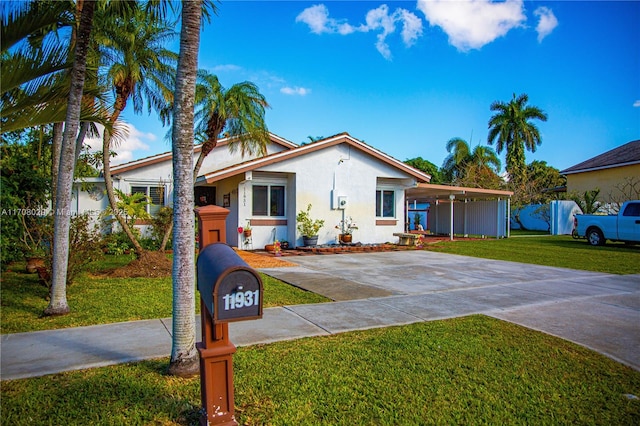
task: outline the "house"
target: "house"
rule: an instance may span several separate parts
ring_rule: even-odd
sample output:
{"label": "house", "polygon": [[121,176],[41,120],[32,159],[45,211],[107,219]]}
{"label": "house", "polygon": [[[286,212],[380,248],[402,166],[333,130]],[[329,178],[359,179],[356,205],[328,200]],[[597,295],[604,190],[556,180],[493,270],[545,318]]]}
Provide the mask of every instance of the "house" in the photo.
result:
{"label": "house", "polygon": [[[454,230],[450,223],[456,223],[458,233],[467,232],[467,222],[463,215],[471,198],[502,197],[502,208],[490,207],[491,218],[485,220],[493,230],[484,234],[502,236],[507,228],[495,215],[508,217],[504,201],[512,193],[437,185],[429,186],[430,176],[345,133],[341,133],[306,145],[299,146],[271,133],[266,156],[243,156],[228,149],[233,138],[222,139],[205,160],[194,184],[195,203],[199,206],[214,204],[228,209],[226,236],[229,245],[243,249],[260,249],[276,240],[289,242],[291,246],[302,246],[302,237],[296,229],[296,215],[310,204],[312,218],[326,221],[319,233],[319,244],[337,243],[340,232],[336,227],[343,219],[350,218],[358,226],[353,235],[353,241],[367,244],[395,241],[394,234],[406,232],[408,203],[417,196],[434,201],[434,213],[442,210],[441,219],[433,222],[447,233]],[[152,215],[160,206],[172,204],[172,158],[169,152],[111,167],[115,187],[126,193],[141,192],[149,196],[153,204],[147,207]],[[102,178],[95,178],[89,191],[76,187],[78,211],[102,211],[107,205]],[[462,204],[455,219],[452,204],[456,196]],[[241,231],[249,226],[252,230],[251,238],[246,238]],[[194,149],[194,163],[201,149],[197,145]]]}
{"label": "house", "polygon": [[[222,139],[204,161],[200,175],[195,182],[195,201],[197,205],[215,204],[229,209],[226,232],[228,244],[245,249],[261,248],[277,239],[289,241],[293,245],[302,245],[302,236],[296,231],[296,214],[311,204],[312,217],[326,221],[319,234],[319,244],[336,243],[339,232],[335,227],[346,216],[352,217],[358,228],[354,233],[354,241],[365,243],[393,241],[393,233],[404,231],[404,190],[424,182],[429,182],[430,176],[352,137],[345,132],[307,145],[299,146],[271,133],[266,156],[243,157],[228,149],[231,139]],[[112,167],[114,186],[126,193],[142,192],[151,197],[150,214],[163,205],[170,205],[172,201],[172,168],[171,153],[165,153]],[[107,206],[106,197],[102,197],[103,183],[94,179],[95,188],[87,192],[77,188],[78,211],[101,210]],[[252,227],[252,238],[246,240],[238,228]],[[200,151],[195,147],[194,162]]]}
{"label": "house", "polygon": [[[640,140],[635,140],[577,164],[559,172],[567,177],[567,192],[575,192],[579,194],[596,189],[600,189],[599,198],[605,203],[616,203],[637,197],[640,190]],[[636,185],[635,194],[630,186]]]}

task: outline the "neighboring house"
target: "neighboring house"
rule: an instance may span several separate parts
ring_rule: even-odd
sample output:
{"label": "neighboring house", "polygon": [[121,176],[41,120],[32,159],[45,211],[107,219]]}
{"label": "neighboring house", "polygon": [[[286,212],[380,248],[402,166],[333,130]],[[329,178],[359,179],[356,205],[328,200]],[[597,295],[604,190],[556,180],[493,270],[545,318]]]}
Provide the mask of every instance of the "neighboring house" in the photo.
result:
{"label": "neighboring house", "polygon": [[[319,234],[319,244],[336,243],[339,232],[336,226],[344,217],[352,217],[358,228],[354,233],[353,242],[377,243],[395,240],[394,233],[404,232],[405,190],[430,181],[430,176],[352,137],[345,132],[307,145],[299,146],[272,134],[266,156],[242,158],[239,153],[230,152],[228,148],[229,139],[222,139],[205,160],[195,184],[195,201],[197,205],[215,204],[229,209],[226,232],[228,245],[246,249],[260,249],[276,240],[288,240],[291,245],[302,245],[302,237],[296,229],[296,214],[311,204],[311,214],[314,219],[323,219],[325,223]],[[150,214],[160,206],[172,204],[172,158],[170,152],[111,167],[115,187],[126,193],[141,192],[149,196],[154,203],[149,208]],[[103,182],[99,179],[93,179],[94,189],[88,193],[77,188],[77,211],[102,210],[107,206],[106,197],[102,197]],[[247,240],[238,230],[249,225],[252,229],[252,238]],[[194,163],[200,151],[197,146],[194,153]]]}
{"label": "neighboring house", "polygon": [[575,192],[579,194],[596,189],[600,189],[599,197],[603,203],[618,203],[624,201],[630,196],[634,197],[638,194],[628,193],[630,184],[635,184],[640,191],[640,140],[636,140],[611,150],[561,171],[567,178],[567,192]]}

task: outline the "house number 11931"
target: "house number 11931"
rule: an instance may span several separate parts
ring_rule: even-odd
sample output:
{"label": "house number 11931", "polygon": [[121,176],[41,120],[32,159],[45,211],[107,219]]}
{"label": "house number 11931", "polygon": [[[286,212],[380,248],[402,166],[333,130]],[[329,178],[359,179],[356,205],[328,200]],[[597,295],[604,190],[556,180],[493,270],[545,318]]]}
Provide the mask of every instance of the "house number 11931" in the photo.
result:
{"label": "house number 11931", "polygon": [[227,294],[223,296],[224,304],[224,310],[230,310],[239,309],[258,305],[260,301],[259,294],[259,289],[254,291],[237,292],[235,293]]}

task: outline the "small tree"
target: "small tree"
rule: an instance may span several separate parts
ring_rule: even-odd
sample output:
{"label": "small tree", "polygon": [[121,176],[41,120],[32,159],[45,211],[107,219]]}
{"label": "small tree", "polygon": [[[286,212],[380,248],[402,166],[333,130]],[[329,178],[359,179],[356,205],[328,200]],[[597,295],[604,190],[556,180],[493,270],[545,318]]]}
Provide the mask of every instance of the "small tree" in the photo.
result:
{"label": "small tree", "polygon": [[317,236],[319,231],[324,225],[324,220],[319,219],[315,220],[311,218],[310,211],[313,205],[308,204],[306,211],[303,210],[298,213],[296,218],[297,222],[297,228],[300,233],[305,237],[310,237]]}
{"label": "small tree", "polygon": [[623,181],[613,187],[613,188],[608,195],[609,206],[611,210],[617,213],[621,205],[626,201],[640,199],[640,179],[636,176],[629,177],[625,177]]}
{"label": "small tree", "polygon": [[598,198],[600,191],[597,187],[595,190],[585,191],[582,195],[575,192],[568,194],[568,198],[576,203],[580,208],[584,214],[594,214],[600,209],[601,203]]}

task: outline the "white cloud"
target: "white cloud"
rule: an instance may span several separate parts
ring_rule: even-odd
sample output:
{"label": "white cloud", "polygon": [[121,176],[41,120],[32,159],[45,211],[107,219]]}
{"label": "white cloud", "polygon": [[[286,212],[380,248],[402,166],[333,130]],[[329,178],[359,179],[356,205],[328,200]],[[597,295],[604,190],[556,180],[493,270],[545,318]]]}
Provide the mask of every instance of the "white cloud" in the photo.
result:
{"label": "white cloud", "polygon": [[310,93],[311,93],[311,89],[306,88],[302,87],[287,87],[280,88],[280,92],[287,95],[295,95],[304,96]]}
{"label": "white cloud", "polygon": [[640,99],[638,100],[636,100],[633,105],[633,107],[640,107]]}
{"label": "white cloud", "polygon": [[460,51],[468,51],[472,49],[478,49],[504,35],[513,28],[521,27],[526,20],[524,9],[523,0],[507,0],[495,3],[487,0],[451,1],[447,0],[418,0],[417,8],[423,12],[427,20],[433,26],[439,26],[448,35],[450,43]]}
{"label": "white cloud", "polygon": [[422,20],[410,11],[400,8],[391,13],[387,5],[382,5],[375,9],[369,10],[365,17],[365,23],[355,27],[344,20],[340,21],[330,17],[328,8],[323,4],[312,6],[302,11],[296,18],[296,22],[302,22],[308,25],[312,33],[319,34],[325,33],[346,35],[356,32],[378,32],[376,45],[376,49],[387,59],[391,59],[391,51],[386,40],[388,35],[394,33],[398,24],[402,24],[403,28],[401,34],[403,42],[407,47],[411,47],[422,34]]}
{"label": "white cloud", "polygon": [[213,67],[212,70],[214,73],[221,72],[233,72],[242,70],[242,67],[239,66],[234,64],[222,64]]}
{"label": "white cloud", "polygon": [[558,25],[558,21],[554,14],[552,10],[546,7],[539,7],[534,11],[534,15],[539,18],[536,28],[538,35],[538,42],[540,42],[555,29]]}
{"label": "white cloud", "polygon": [[[121,125],[122,127],[117,133],[111,143],[111,150],[117,153],[117,156],[111,158],[111,165],[120,164],[140,158],[140,154],[134,157],[134,151],[149,151],[150,147],[146,142],[152,143],[157,140],[157,136],[152,133],[145,133],[140,131],[130,124],[126,123]],[[89,146],[91,152],[102,151],[102,136],[95,138],[87,138],[84,144]],[[99,126],[100,136],[103,132],[103,127]]]}
{"label": "white cloud", "polygon": [[304,10],[296,17],[296,22],[302,22],[307,24],[312,32],[317,34],[328,33],[336,33],[344,35],[354,32],[354,28],[346,22],[340,22],[333,18],[330,18],[328,8],[323,4],[318,4],[310,7]]}

